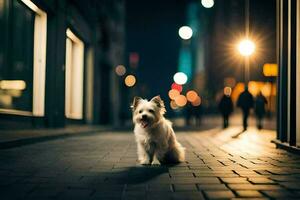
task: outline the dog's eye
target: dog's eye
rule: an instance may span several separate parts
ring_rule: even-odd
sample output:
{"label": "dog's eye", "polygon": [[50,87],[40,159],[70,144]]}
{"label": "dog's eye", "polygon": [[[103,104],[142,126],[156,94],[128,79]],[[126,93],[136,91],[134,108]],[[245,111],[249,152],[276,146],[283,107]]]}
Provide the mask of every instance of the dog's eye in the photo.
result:
{"label": "dog's eye", "polygon": [[150,113],[154,113],[154,110],[152,109],[149,110]]}
{"label": "dog's eye", "polygon": [[140,110],[139,109],[139,113],[142,113],[144,111]]}

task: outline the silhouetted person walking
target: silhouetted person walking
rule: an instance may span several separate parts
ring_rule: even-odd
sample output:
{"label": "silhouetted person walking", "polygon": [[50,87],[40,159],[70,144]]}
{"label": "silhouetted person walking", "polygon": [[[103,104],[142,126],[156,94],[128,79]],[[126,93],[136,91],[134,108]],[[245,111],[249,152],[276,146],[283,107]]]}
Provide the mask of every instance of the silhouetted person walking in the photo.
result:
{"label": "silhouetted person walking", "polygon": [[222,115],[223,119],[223,127],[226,128],[229,126],[229,117],[230,115],[233,111],[233,105],[230,95],[226,95],[224,94],[221,99],[219,103],[218,107]]}
{"label": "silhouetted person walking", "polygon": [[248,125],[247,122],[250,110],[253,106],[254,102],[253,97],[248,90],[248,88],[249,87],[245,86],[245,90],[239,95],[237,103],[237,106],[241,108],[243,113],[243,125],[244,131],[246,130]]}
{"label": "silhouetted person walking", "polygon": [[261,92],[260,92],[257,96],[255,100],[255,111],[257,126],[258,129],[262,129],[262,121],[265,114],[265,106],[267,103],[267,99],[263,96]]}
{"label": "silhouetted person walking", "polygon": [[193,116],[193,112],[194,112],[192,105],[188,104],[185,109],[185,121],[187,126],[190,126],[191,124],[191,120]]}
{"label": "silhouetted person walking", "polygon": [[193,106],[190,104],[189,103],[186,107],[185,112],[185,116],[186,124],[187,126],[192,125],[191,121],[194,117],[195,119],[195,124],[192,124],[197,126],[201,125],[202,115],[202,108],[201,104],[198,106]]}

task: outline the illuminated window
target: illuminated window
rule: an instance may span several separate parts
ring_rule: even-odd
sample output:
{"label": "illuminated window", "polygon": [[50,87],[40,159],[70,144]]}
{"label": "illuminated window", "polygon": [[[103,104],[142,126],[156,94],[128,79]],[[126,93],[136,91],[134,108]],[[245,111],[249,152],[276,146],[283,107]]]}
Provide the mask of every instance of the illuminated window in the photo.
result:
{"label": "illuminated window", "polygon": [[[45,80],[46,56],[47,14],[39,8],[30,0],[11,1],[11,6],[7,6],[8,1],[4,1],[0,1],[0,15],[1,27],[5,27],[1,31],[1,43],[4,49],[4,50],[0,48],[0,86],[0,110],[6,112],[25,111],[24,114],[39,116],[44,116]],[[7,13],[13,13],[10,15]],[[9,24],[9,26],[3,24]]]}
{"label": "illuminated window", "polygon": [[67,35],[66,40],[66,64],[65,62],[66,67],[65,97],[65,114],[67,118],[74,119],[83,119],[83,90],[84,56],[84,43],[69,29],[67,29],[66,34]]}

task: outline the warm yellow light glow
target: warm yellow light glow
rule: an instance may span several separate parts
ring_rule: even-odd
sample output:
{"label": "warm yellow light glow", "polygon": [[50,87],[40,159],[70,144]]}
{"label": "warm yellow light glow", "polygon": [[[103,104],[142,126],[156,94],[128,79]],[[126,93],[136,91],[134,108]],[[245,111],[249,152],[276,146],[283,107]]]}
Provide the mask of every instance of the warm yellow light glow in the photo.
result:
{"label": "warm yellow light glow", "polygon": [[175,101],[173,99],[170,103],[170,107],[174,110],[178,108],[178,107]]}
{"label": "warm yellow light glow", "polygon": [[276,83],[274,84],[272,84],[272,89],[271,94],[272,96],[276,96],[277,92],[277,87]]}
{"label": "warm yellow light glow", "polygon": [[255,45],[252,41],[248,39],[245,39],[241,41],[238,45],[238,49],[240,53],[244,56],[249,56],[253,53],[255,49]]}
{"label": "warm yellow light glow", "polygon": [[262,86],[261,91],[263,95],[263,96],[268,97],[271,95],[271,90],[272,86],[271,83],[266,83]]}
{"label": "warm yellow light glow", "polygon": [[32,112],[34,116],[44,116],[45,108],[45,95],[46,73],[46,60],[47,38],[47,13],[39,9],[40,10],[36,11],[34,27],[34,62],[33,85],[33,89]]}
{"label": "warm yellow light glow", "polygon": [[66,31],[66,33],[67,37],[68,37],[74,42],[79,43],[83,43],[81,39],[78,39],[80,38],[76,36],[71,30],[71,29],[68,28]]}
{"label": "warm yellow light glow", "polygon": [[225,87],[224,90],[224,95],[229,96],[231,95],[232,91],[231,87]]}
{"label": "warm yellow light glow", "polygon": [[115,69],[115,71],[118,76],[122,76],[126,73],[126,69],[125,66],[121,65],[118,65]]}
{"label": "warm yellow light glow", "polygon": [[240,94],[244,91],[244,87],[245,87],[244,83],[240,82],[238,83],[237,83],[233,89],[231,96],[231,97],[233,101],[237,101],[238,98]]}
{"label": "warm yellow light glow", "polygon": [[267,63],[263,65],[263,72],[264,76],[271,77],[276,77],[278,74],[278,65],[276,64]]}
{"label": "warm yellow light glow", "polygon": [[188,79],[186,74],[182,72],[177,72],[173,77],[174,82],[180,85],[184,85],[187,81],[187,79]]}
{"label": "warm yellow light glow", "polygon": [[22,90],[10,90],[6,91],[6,94],[10,95],[12,97],[18,98],[22,96]]}
{"label": "warm yellow light glow", "polygon": [[196,100],[190,103],[194,106],[198,106],[201,105],[201,99],[198,95],[196,99]]}
{"label": "warm yellow light glow", "polygon": [[202,6],[206,8],[210,8],[213,7],[214,3],[214,0],[201,0],[201,2]]}
{"label": "warm yellow light glow", "polygon": [[187,99],[189,102],[193,102],[197,99],[198,95],[194,90],[191,90],[187,92],[186,95]]}
{"label": "warm yellow light glow", "polygon": [[180,95],[175,98],[175,102],[177,106],[182,107],[186,105],[187,101],[186,97],[184,95]]}
{"label": "warm yellow light glow", "polygon": [[180,95],[179,91],[174,89],[170,89],[172,90],[169,90],[168,94],[169,98],[173,100],[178,96]]}
{"label": "warm yellow light glow", "polygon": [[21,0],[22,2],[32,10],[35,12],[39,13],[40,11],[40,9],[30,0]]}
{"label": "warm yellow light glow", "polygon": [[25,81],[21,80],[3,80],[1,81],[0,82],[0,89],[7,90],[24,90],[26,88],[26,84]]}
{"label": "warm yellow light glow", "polygon": [[128,75],[127,77],[126,75],[125,81],[125,85],[129,87],[133,87],[135,85],[136,81],[136,79],[134,75]]}
{"label": "warm yellow light glow", "polygon": [[181,38],[185,40],[187,40],[191,38],[193,34],[193,30],[188,26],[183,26],[179,29],[178,33]]}
{"label": "warm yellow light glow", "polygon": [[13,100],[12,96],[8,95],[0,95],[0,104],[5,105],[3,106],[8,106],[8,107],[12,105],[12,100]]}
{"label": "warm yellow light glow", "polygon": [[69,29],[67,29],[66,34],[67,35],[66,42],[66,59],[65,64],[66,68],[65,77],[65,114],[67,118],[76,119],[83,119],[83,89],[84,55],[84,43]]}
{"label": "warm yellow light glow", "polygon": [[248,84],[248,89],[251,94],[255,96],[259,93],[260,89],[260,83],[255,81],[250,81]]}

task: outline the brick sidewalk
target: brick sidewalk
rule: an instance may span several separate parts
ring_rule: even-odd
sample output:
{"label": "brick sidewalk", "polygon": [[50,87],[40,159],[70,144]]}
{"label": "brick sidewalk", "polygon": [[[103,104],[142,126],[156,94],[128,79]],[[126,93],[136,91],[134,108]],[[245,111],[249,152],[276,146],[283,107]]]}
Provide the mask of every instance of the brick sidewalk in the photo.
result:
{"label": "brick sidewalk", "polygon": [[269,141],[275,137],[274,131],[258,131],[251,129],[237,137],[231,138],[239,133],[239,128],[234,127],[223,131],[216,129],[199,132],[183,132],[177,133],[179,140],[187,149],[187,162],[174,166],[141,166],[136,163],[136,147],[132,133],[122,132],[106,133],[91,135],[85,135],[40,143],[10,149],[0,150],[0,199],[147,199],[253,199],[300,199],[300,161],[298,156],[277,148]]}

